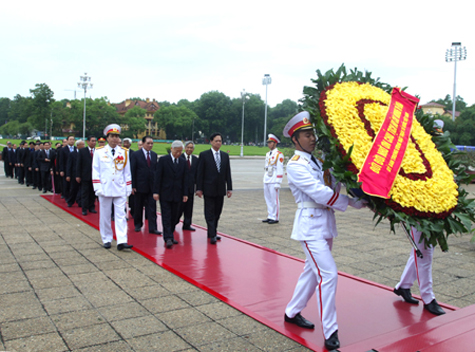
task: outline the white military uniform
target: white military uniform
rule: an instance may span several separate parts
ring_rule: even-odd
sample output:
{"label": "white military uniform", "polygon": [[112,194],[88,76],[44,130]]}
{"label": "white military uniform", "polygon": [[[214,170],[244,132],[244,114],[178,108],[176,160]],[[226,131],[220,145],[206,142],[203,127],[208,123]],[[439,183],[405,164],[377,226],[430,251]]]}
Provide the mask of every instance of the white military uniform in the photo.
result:
{"label": "white military uniform", "polygon": [[279,221],[280,206],[279,199],[279,193],[283,177],[283,169],[284,155],[276,148],[266,153],[265,170],[266,171],[263,178],[264,188],[264,196],[266,201],[268,213],[267,219]]}
{"label": "white military uniform", "polygon": [[335,299],[337,284],[337,268],[331,253],[333,238],[337,236],[336,222],[333,209],[345,211],[349,203],[354,201],[339,193],[340,185],[334,185],[334,180],[328,180],[331,186],[326,186],[321,163],[315,159],[316,163],[311,159],[311,155],[305,152],[297,150],[287,165],[287,174],[289,186],[298,206],[295,216],[291,238],[300,241],[306,256],[305,266],[303,272],[300,276],[292,298],[288,304],[285,311],[288,317],[293,318],[305,308],[310,298],[315,291],[325,340],[329,338],[334,331],[338,329]]}
{"label": "white military uniform", "polygon": [[434,247],[432,246],[425,247],[424,241],[419,243],[422,233],[415,228],[411,226],[411,235],[417,245],[423,256],[422,259],[417,257],[415,250],[413,252],[409,257],[399,283],[396,285],[396,289],[402,288],[405,289],[410,289],[417,278],[422,301],[423,300],[424,304],[429,304],[436,298],[433,291],[432,270],[432,263]]}
{"label": "white military uniform", "polygon": [[93,169],[92,174],[94,190],[99,197],[100,207],[100,231],[103,243],[112,242],[113,236],[111,225],[111,205],[114,204],[115,229],[117,240],[117,244],[127,244],[127,224],[125,210],[126,199],[132,190],[132,185],[130,166],[130,162],[128,156],[128,149],[118,146],[114,147],[114,156],[112,153],[112,147],[108,146],[96,148],[93,158]]}

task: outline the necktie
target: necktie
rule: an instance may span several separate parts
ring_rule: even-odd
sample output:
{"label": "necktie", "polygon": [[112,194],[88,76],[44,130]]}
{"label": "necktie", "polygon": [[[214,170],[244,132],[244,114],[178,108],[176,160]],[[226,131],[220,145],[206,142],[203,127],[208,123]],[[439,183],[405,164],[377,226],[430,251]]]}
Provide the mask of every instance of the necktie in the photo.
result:
{"label": "necktie", "polygon": [[149,168],[151,165],[150,153],[148,150],[147,155],[147,162]]}
{"label": "necktie", "polygon": [[115,149],[111,149],[111,150],[113,157],[115,153]]}
{"label": "necktie", "polygon": [[90,153],[92,159],[93,157],[93,149],[90,149]]}
{"label": "necktie", "polygon": [[215,160],[218,172],[220,172],[220,164],[221,164],[220,160],[220,156],[219,152],[220,151],[216,152],[216,156]]}
{"label": "necktie", "polygon": [[317,168],[321,168],[320,167],[316,159],[313,155],[311,155],[311,159],[315,164],[317,167]]}
{"label": "necktie", "polygon": [[187,159],[188,169],[192,168],[191,167],[190,157],[188,154]]}
{"label": "necktie", "polygon": [[46,150],[46,157],[49,158],[49,150]]}

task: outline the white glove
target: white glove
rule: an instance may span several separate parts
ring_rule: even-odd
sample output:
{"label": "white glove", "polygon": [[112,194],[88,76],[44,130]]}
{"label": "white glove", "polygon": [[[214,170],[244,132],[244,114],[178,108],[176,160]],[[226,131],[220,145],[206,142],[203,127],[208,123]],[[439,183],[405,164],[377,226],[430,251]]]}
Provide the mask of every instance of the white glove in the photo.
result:
{"label": "white glove", "polygon": [[101,190],[97,190],[95,193],[95,194],[97,197],[102,196],[103,196],[103,194]]}
{"label": "white glove", "polygon": [[130,196],[132,192],[131,191],[127,191],[126,194],[127,198],[128,197]]}
{"label": "white glove", "polygon": [[366,200],[362,199],[359,200],[354,198],[349,198],[349,200],[348,204],[354,208],[359,209],[360,209],[366,206],[368,203]]}
{"label": "white glove", "polygon": [[280,189],[281,188],[281,184],[280,183],[276,183],[278,184],[275,184],[275,189]]}

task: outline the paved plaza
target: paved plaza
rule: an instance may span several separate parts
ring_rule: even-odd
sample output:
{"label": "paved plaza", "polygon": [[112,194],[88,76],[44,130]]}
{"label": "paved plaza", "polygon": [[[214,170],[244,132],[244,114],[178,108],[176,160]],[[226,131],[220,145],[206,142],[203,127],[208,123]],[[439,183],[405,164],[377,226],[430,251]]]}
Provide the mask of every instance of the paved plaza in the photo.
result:
{"label": "paved plaza", "polygon": [[[102,249],[98,231],[40,197],[40,193],[3,176],[3,165],[0,161],[0,350],[23,352],[30,351],[241,351],[304,351],[308,349],[263,325],[134,252]],[[281,218],[279,224],[269,225],[260,221],[267,216],[262,187],[263,158],[233,158],[231,164],[235,191],[231,199],[226,199],[218,231],[300,258],[304,258],[300,244],[289,239],[296,207],[285,178],[281,194]],[[374,228],[373,215],[367,208],[359,211],[349,207],[347,212],[337,214],[339,236],[335,241],[333,254],[340,271],[392,287],[397,283],[411,249],[408,241],[402,233],[390,234],[386,223]],[[459,307],[475,304],[475,247],[467,235],[449,238],[450,251],[443,254],[438,247],[434,254],[434,290],[438,301]],[[206,227],[203,213],[203,200],[196,197],[193,222]],[[468,186],[474,198],[475,186]],[[288,285],[295,286],[297,277]],[[418,295],[417,284],[412,292]],[[316,322],[318,317],[306,317]]]}

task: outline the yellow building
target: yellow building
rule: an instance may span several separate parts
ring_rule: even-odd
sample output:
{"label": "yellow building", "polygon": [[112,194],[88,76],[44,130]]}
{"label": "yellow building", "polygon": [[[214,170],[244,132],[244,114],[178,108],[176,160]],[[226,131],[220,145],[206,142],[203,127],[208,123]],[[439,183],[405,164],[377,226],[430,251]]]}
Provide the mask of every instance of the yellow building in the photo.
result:
{"label": "yellow building", "polygon": [[[436,115],[438,115],[451,118],[452,120],[452,110],[447,110],[444,105],[433,102],[428,103],[420,106],[425,114]],[[455,112],[455,118],[457,118],[460,114],[460,112],[456,111]]]}
{"label": "yellow building", "polygon": [[132,100],[128,99],[118,104],[113,104],[116,108],[119,114],[123,116],[129,110],[137,106],[141,108],[146,110],[145,121],[146,131],[141,133],[137,135],[137,138],[141,138],[146,135],[150,135],[154,138],[159,139],[166,139],[166,134],[164,130],[159,129],[157,123],[153,122],[153,118],[154,114],[160,107],[158,103],[154,98],[151,102],[147,97],[146,101],[140,100]]}

